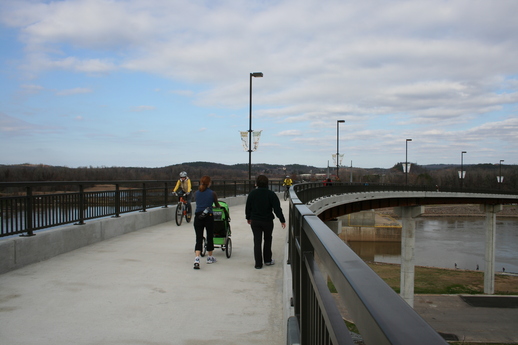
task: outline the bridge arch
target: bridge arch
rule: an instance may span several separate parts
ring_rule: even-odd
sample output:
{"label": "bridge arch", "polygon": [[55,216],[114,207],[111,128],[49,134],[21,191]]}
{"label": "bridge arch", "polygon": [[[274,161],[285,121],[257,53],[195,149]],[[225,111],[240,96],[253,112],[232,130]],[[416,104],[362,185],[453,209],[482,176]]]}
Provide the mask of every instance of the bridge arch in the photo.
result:
{"label": "bridge arch", "polygon": [[388,191],[377,192],[372,190],[367,192],[358,192],[338,194],[334,194],[317,198],[307,202],[308,207],[323,221],[328,221],[344,215],[367,210],[392,207],[407,207],[422,206],[438,204],[465,204],[498,205],[517,203],[517,196],[511,195],[488,194],[482,193],[435,192],[401,191],[390,192]]}

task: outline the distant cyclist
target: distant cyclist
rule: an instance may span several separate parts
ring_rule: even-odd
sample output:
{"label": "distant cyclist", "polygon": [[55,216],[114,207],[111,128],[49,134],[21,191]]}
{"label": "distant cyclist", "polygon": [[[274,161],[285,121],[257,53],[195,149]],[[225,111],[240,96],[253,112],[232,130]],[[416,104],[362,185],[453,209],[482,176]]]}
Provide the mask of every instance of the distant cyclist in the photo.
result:
{"label": "distant cyclist", "polygon": [[286,177],[283,182],[283,186],[285,186],[288,191],[289,189],[293,183],[293,182],[289,175],[287,176]]}
{"label": "distant cyclist", "polygon": [[184,197],[187,202],[187,211],[189,212],[191,208],[191,200],[192,194],[191,181],[187,175],[187,172],[183,171],[179,174],[180,178],[177,182],[173,190],[174,193],[181,191],[185,194]]}

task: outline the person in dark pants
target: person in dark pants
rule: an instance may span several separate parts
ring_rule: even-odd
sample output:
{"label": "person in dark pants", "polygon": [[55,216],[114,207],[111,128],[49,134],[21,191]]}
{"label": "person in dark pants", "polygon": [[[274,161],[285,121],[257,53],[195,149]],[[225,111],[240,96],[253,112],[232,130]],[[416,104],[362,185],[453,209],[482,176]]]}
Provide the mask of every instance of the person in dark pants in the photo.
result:
{"label": "person in dark pants", "polygon": [[203,247],[203,238],[204,230],[206,230],[207,236],[207,252],[208,250],[207,264],[215,263],[217,260],[212,256],[214,248],[213,236],[214,234],[214,222],[212,205],[215,203],[216,207],[220,207],[218,200],[217,194],[209,188],[211,184],[211,180],[209,176],[203,176],[200,181],[200,185],[198,190],[196,193],[196,206],[194,223],[194,227],[196,236],[194,269],[200,269],[200,257]]}
{"label": "person in dark pants", "polygon": [[[272,258],[272,236],[274,225],[273,221],[275,217],[273,213],[279,218],[282,228],[286,228],[286,222],[280,204],[278,196],[272,191],[268,189],[268,178],[263,175],[258,175],[256,182],[257,188],[251,191],[247,198],[245,209],[245,215],[248,222],[251,226],[254,237],[254,250],[255,268],[260,270],[263,266],[263,259],[266,266],[272,265],[276,262]],[[263,243],[263,235],[264,237],[264,246]]]}

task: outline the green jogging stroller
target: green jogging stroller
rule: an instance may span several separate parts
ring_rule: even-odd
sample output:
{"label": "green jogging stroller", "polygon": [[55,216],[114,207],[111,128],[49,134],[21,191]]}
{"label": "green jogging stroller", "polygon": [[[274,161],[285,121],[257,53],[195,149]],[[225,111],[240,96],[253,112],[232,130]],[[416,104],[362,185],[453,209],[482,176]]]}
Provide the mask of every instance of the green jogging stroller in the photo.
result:
{"label": "green jogging stroller", "polygon": [[[215,248],[220,248],[226,252],[226,257],[230,259],[232,252],[232,246],[231,233],[230,220],[229,207],[227,203],[223,201],[219,201],[220,207],[216,207],[213,203],[214,230],[214,237],[213,239]],[[207,251],[205,237],[202,255],[203,257]]]}

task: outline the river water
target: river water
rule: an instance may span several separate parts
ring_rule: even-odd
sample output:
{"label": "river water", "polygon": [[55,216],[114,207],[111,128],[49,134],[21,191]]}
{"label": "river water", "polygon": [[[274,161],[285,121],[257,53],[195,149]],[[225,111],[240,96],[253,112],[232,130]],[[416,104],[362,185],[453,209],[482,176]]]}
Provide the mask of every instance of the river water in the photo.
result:
{"label": "river water", "polygon": [[[474,270],[484,270],[485,266],[484,260],[485,252],[485,218],[457,218],[444,217],[436,218],[425,217],[416,219],[415,263],[419,266],[423,266],[447,268],[456,268]],[[495,272],[501,271],[518,273],[518,219],[497,219],[496,249],[495,256]],[[374,242],[349,242],[349,246],[364,260],[400,264],[401,244],[397,242],[390,243]]]}

